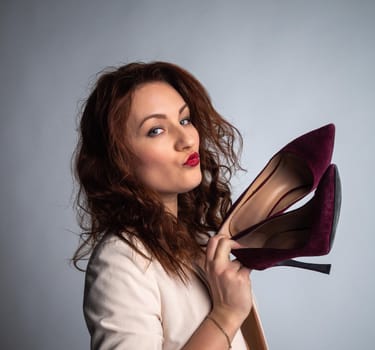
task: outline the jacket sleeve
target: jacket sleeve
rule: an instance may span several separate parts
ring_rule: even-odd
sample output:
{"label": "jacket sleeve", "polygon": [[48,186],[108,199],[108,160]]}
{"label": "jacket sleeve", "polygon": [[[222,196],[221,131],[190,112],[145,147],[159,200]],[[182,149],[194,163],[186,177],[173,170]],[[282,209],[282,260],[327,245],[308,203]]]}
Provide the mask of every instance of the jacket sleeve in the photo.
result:
{"label": "jacket sleeve", "polygon": [[150,267],[146,263],[145,259],[136,253],[125,243],[120,240],[103,243],[94,252],[87,267],[84,298],[84,315],[91,337],[91,350],[125,349],[129,350],[133,349],[142,350],[162,350],[163,336],[160,296],[159,289]]}

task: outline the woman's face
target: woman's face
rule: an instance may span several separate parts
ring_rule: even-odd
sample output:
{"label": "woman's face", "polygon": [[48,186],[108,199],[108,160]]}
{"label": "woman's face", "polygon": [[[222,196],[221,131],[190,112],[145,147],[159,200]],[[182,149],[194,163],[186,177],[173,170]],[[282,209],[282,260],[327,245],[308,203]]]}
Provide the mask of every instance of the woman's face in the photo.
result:
{"label": "woman's face", "polygon": [[199,136],[196,128],[192,125],[187,104],[178,92],[168,84],[163,82],[150,82],[138,87],[134,93],[127,123],[127,136],[131,147],[138,159],[138,163],[134,165],[136,176],[148,187],[159,193],[164,204],[175,211],[177,207],[177,194],[189,191],[201,184],[202,177],[199,160]]}

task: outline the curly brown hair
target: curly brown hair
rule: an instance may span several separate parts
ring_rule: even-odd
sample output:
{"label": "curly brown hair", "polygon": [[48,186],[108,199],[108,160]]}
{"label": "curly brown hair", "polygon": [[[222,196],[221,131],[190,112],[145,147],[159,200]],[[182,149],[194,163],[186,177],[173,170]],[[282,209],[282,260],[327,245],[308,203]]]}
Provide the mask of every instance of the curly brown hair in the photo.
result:
{"label": "curly brown hair", "polygon": [[[138,63],[136,62],[103,72],[97,81],[88,99],[84,102],[79,125],[79,140],[74,155],[74,170],[79,186],[76,198],[77,216],[82,231],[80,235],[81,241],[72,259],[76,268],[82,270],[78,265],[79,261],[88,257],[101,238],[111,232],[123,240],[139,253],[145,256],[137,247],[135,239],[141,241],[149,254],[148,258],[156,258],[168,273],[185,280],[192,267],[192,262],[202,255],[202,247],[198,242],[199,237],[209,237],[211,233],[217,231],[231,204],[231,194],[229,182],[234,171],[240,168],[234,145],[238,145],[238,152],[242,147],[242,138],[238,130],[216,112],[205,89],[198,80],[181,67],[165,62]],[[133,94],[136,88],[145,83],[156,81],[165,82],[172,86],[182,97],[189,107],[192,123],[198,131],[200,140],[200,160],[202,175],[202,180],[199,186],[189,192],[178,195],[178,220],[172,215],[168,213],[157,195],[138,181],[131,166],[136,159],[124,137]]]}

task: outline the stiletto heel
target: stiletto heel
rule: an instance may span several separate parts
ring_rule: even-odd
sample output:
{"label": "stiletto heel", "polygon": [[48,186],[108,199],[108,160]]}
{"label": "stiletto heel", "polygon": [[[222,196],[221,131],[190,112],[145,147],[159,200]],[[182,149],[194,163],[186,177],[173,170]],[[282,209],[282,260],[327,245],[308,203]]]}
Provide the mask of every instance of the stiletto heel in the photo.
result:
{"label": "stiletto heel", "polygon": [[331,264],[324,264],[310,263],[298,261],[291,259],[290,259],[278,263],[273,266],[279,266],[292,267],[304,269],[318,272],[326,274],[330,274],[331,266]]}
{"label": "stiletto heel", "polygon": [[273,215],[280,213],[316,188],[321,178],[331,161],[334,142],[335,128],[333,124],[329,124],[301,136],[292,141],[275,154],[256,178],[232,206],[218,231],[228,233],[233,236]]}
{"label": "stiletto heel", "polygon": [[[274,216],[240,233],[232,238],[240,243],[244,248],[236,249],[231,252],[243,265],[251,269],[262,270],[274,266],[287,266],[302,267],[313,270],[320,270],[306,264],[292,261],[288,259],[304,256],[318,256],[328,254],[332,247],[338,222],[341,203],[341,185],[338,171],[336,166],[332,164],[327,169],[322,178],[312,199],[306,204],[300,208],[280,215]],[[329,271],[327,266],[323,271]]]}

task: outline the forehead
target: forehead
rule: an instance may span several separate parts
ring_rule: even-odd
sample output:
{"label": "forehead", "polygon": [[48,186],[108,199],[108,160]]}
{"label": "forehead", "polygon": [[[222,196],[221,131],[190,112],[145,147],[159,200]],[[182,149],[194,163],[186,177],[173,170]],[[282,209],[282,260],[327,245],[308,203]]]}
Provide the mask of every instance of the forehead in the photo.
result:
{"label": "forehead", "polygon": [[137,87],[133,94],[132,99],[129,118],[130,117],[138,119],[153,114],[165,114],[172,113],[179,109],[185,102],[181,95],[170,85],[164,82],[149,82]]}

